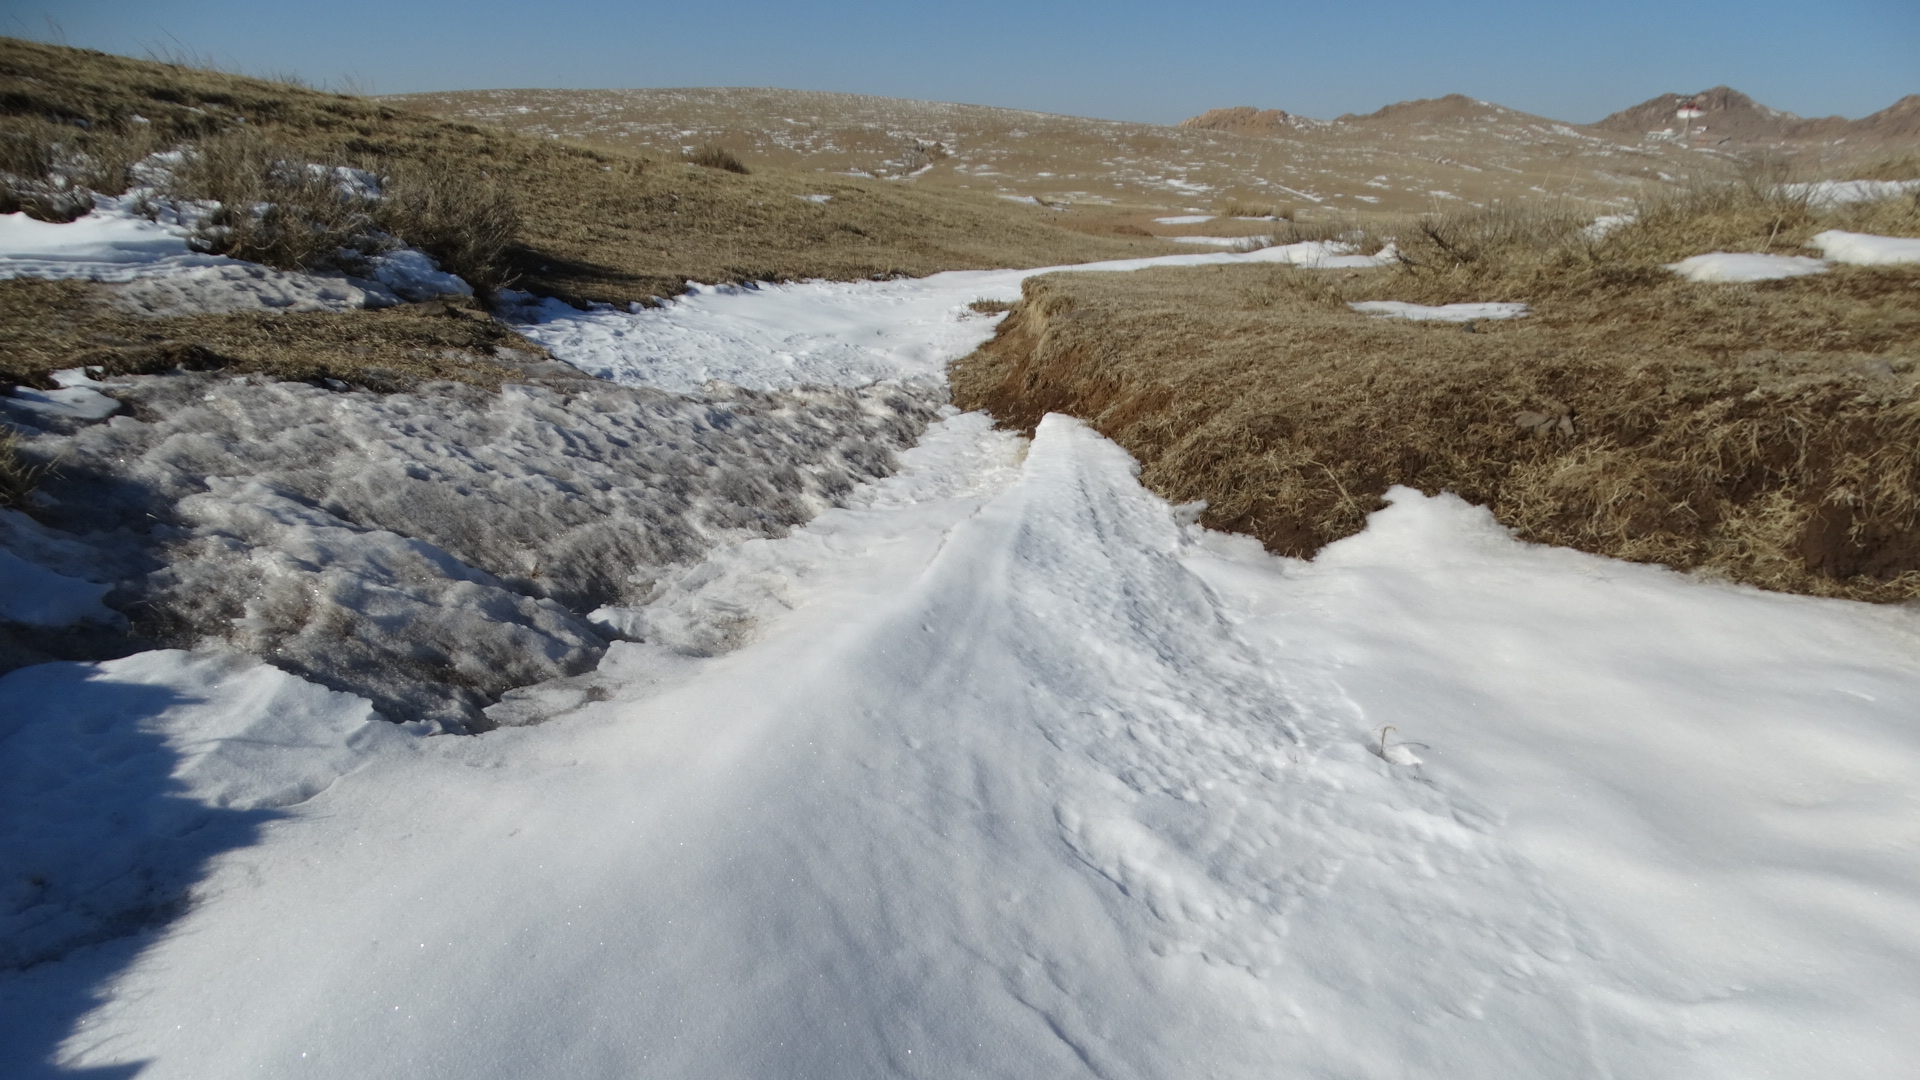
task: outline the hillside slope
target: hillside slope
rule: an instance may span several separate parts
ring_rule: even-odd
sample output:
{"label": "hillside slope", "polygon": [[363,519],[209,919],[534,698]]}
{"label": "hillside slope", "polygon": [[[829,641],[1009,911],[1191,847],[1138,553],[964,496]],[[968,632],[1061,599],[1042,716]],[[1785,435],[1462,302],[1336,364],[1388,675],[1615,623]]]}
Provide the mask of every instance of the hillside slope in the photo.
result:
{"label": "hillside slope", "polygon": [[380,167],[400,162],[431,170],[483,174],[511,188],[522,220],[512,257],[522,288],[563,298],[621,303],[676,293],[685,283],[815,277],[843,279],[1001,266],[1038,266],[1140,254],[1155,249],[1144,239],[1092,236],[1059,228],[1043,210],[963,192],[921,190],[855,177],[818,178],[766,169],[744,175],[606,147],[589,148],[433,116],[384,101],[324,93],[289,85],[13,39],[0,39],[0,126],[15,143],[47,121],[122,134],[157,149],[248,125],[312,160]]}
{"label": "hillside slope", "polygon": [[1687,174],[1702,163],[1682,150],[1501,110],[1477,112],[1469,122],[1416,128],[1400,122],[1303,121],[1276,130],[1277,116],[1248,111],[1253,128],[1238,122],[1239,113],[1183,127],[1094,119],[972,105],[774,89],[683,88],[608,90],[508,89],[410,95],[381,99],[399,106],[602,147],[676,154],[710,142],[730,148],[747,161],[823,173],[889,177],[918,188],[992,193],[1075,207],[1078,213],[1223,207],[1229,203],[1340,214],[1423,211],[1457,201],[1483,202],[1556,195],[1605,204],[1633,195],[1647,182]]}

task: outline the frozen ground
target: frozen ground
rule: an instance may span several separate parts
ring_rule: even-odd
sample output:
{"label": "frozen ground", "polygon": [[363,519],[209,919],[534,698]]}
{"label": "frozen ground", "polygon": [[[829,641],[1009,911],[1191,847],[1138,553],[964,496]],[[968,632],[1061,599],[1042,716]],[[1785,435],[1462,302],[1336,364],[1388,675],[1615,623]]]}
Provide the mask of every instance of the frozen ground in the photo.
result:
{"label": "frozen ground", "polygon": [[[950,409],[886,477],[858,485],[786,535],[727,541],[591,615],[594,632],[621,633],[593,668],[510,692],[486,714],[504,727],[464,740],[369,722],[368,703],[220,653],[149,653],[105,664],[44,664],[0,678],[7,920],[19,957],[58,957],[0,978],[0,1074],[172,1077],[1263,1077],[1898,1076],[1920,1050],[1909,1016],[1920,999],[1920,623],[1912,611],[1772,595],[1512,540],[1480,509],[1399,489],[1363,532],[1299,563],[1205,529],[1139,486],[1131,459],[1075,421],[1049,416],[1031,444]],[[943,360],[991,332],[966,301],[1011,296],[1020,274],[702,293],[652,311],[560,314],[536,327],[567,360],[685,390],[721,371],[752,389],[792,385],[797,357],[848,380],[935,384]],[[481,505],[540,506],[536,470],[511,455],[573,429],[614,430],[576,402],[502,402],[498,437],[450,453],[431,406],[394,398],[405,419],[364,420],[381,450],[318,475],[333,493],[282,506],[279,494],[207,489],[214,529],[333,529],[300,516],[370,507],[413,466],[459,469],[436,487],[504,484]],[[8,517],[10,546],[71,577],[74,540]],[[701,400],[626,389],[641,413],[679,417]],[[219,454],[182,431],[141,453]],[[313,401],[354,414],[356,396],[315,390]],[[1274,250],[1171,261],[1295,258]],[[261,541],[232,532],[234,560]]]}

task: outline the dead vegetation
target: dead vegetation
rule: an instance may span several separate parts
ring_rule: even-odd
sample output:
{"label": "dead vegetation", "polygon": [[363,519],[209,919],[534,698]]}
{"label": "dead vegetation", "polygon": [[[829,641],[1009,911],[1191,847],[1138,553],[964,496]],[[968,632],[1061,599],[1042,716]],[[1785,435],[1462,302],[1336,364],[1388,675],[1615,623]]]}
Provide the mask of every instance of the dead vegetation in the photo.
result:
{"label": "dead vegetation", "polygon": [[0,281],[0,393],[18,384],[51,389],[50,371],[77,367],[98,368],[109,374],[151,374],[177,369],[261,373],[284,379],[363,388],[386,392],[408,389],[426,380],[452,380],[489,388],[522,378],[522,363],[544,361],[545,353],[468,302],[437,301],[372,311],[214,314],[160,318],[121,312],[102,302],[101,287],[79,282],[17,279]]}
{"label": "dead vegetation", "polygon": [[750,175],[750,169],[730,150],[716,145],[708,144],[698,148],[685,157],[689,163],[702,167],[719,169],[741,175]]}
{"label": "dead vegetation", "polygon": [[[1428,220],[1399,234],[1404,265],[1352,274],[1254,265],[1035,278],[993,342],[951,368],[956,405],[988,409],[1006,425],[1029,429],[1047,410],[1076,414],[1135,454],[1147,484],[1174,502],[1206,499],[1205,523],[1258,536],[1272,551],[1304,557],[1359,528],[1390,485],[1451,492],[1488,507],[1523,539],[1713,574],[1777,590],[1890,602],[1920,593],[1920,268],[1835,268],[1828,274],[1748,285],[1687,284],[1659,264],[1712,249],[1789,252],[1824,227],[1920,236],[1920,213],[1908,200],[1819,210],[1760,185],[1723,186],[1643,202],[1636,221],[1593,239],[1573,214],[1503,208]],[[1517,299],[1534,305],[1529,318],[1466,326],[1363,318],[1345,305],[1379,298],[1431,303]]]}

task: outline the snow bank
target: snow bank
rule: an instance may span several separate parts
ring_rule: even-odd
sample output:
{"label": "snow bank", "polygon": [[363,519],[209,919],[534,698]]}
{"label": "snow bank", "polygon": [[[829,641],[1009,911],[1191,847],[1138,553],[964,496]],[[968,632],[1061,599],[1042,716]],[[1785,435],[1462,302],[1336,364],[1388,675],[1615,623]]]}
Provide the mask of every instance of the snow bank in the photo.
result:
{"label": "snow bank", "polygon": [[1307,563],[1269,558],[1250,540],[1204,532],[1140,488],[1127,455],[1071,420],[1049,417],[1023,460],[978,417],[950,419],[880,503],[832,512],[804,530],[722,555],[708,586],[764,618],[756,641],[712,660],[628,692],[617,673],[556,725],[430,745],[343,777],[246,854],[215,859],[200,903],[128,973],[62,1051],[68,1069],[146,1063],[144,1076],[698,1076],[1538,1076],[1582,1073],[1706,1079],[1898,1074],[1920,1046],[1904,1016],[1920,992],[1920,853],[1905,835],[1920,762],[1913,614],[1704,584],[1655,568],[1514,543],[1483,510],[1398,489],[1365,530]]}
{"label": "snow bank", "polygon": [[1478,320],[1503,320],[1524,316],[1528,309],[1526,304],[1506,302],[1460,303],[1432,306],[1396,301],[1349,302],[1349,307],[1355,311],[1374,316],[1400,318],[1417,321],[1468,322]]}
{"label": "snow bank", "polygon": [[0,970],[41,962],[168,915],[181,904],[208,856],[252,840],[266,813],[308,800],[377,751],[391,753],[411,738],[401,728],[379,721],[367,700],[329,691],[247,658],[168,651],[145,653],[101,664],[47,664],[0,676]]}
{"label": "snow bank", "polygon": [[1822,260],[1807,257],[1749,253],[1714,252],[1688,258],[1664,267],[1692,282],[1707,283],[1736,283],[1780,279],[1826,272],[1827,266]]}
{"label": "snow bank", "polygon": [[[392,718],[429,718],[455,730],[482,722],[479,710],[507,689],[591,669],[607,642],[579,613],[644,599],[662,571],[694,561],[717,541],[782,532],[841,500],[860,481],[892,470],[892,450],[910,444],[931,417],[932,402],[889,387],[776,395],[736,392],[689,399],[575,379],[552,386],[508,385],[498,395],[447,383],[406,394],[337,393],[303,384],[202,373],[120,379],[115,390],[153,420],[120,417],[64,435],[45,433],[25,440],[28,452],[63,464],[42,488],[52,501],[37,513],[93,553],[89,577],[124,583],[133,604],[171,641],[217,640],[262,655],[328,685],[366,695]],[[40,576],[27,608],[72,613],[86,587]]]}
{"label": "snow bank", "polygon": [[1819,248],[1824,258],[1832,262],[1856,265],[1894,265],[1920,263],[1920,239],[1891,237],[1834,230],[1829,230],[1813,235],[1808,246]]}

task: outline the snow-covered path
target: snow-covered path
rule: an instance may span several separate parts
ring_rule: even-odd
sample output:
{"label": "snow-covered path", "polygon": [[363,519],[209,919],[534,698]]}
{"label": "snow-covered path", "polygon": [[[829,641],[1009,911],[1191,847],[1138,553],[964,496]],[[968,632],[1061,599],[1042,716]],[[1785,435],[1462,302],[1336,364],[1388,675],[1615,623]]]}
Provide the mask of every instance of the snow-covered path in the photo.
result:
{"label": "snow-covered path", "polygon": [[[1070,419],[1049,417],[1031,445],[964,414],[938,423],[893,476],[785,538],[739,544],[691,572],[645,618],[665,628],[728,619],[751,640],[735,652],[697,661],[648,645],[616,645],[580,706],[532,729],[355,744],[360,764],[213,862],[193,907],[116,979],[62,1051],[73,1069],[150,1062],[142,1077],[1185,1077],[1900,1076],[1920,1052],[1920,684],[1920,623],[1910,611],[1770,595],[1510,540],[1482,510],[1410,492],[1311,563],[1273,559],[1248,540],[1204,532],[1138,485],[1126,454]],[[31,970],[0,991],[20,1016],[80,958]]]}

